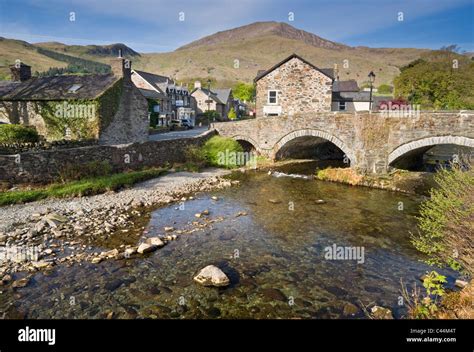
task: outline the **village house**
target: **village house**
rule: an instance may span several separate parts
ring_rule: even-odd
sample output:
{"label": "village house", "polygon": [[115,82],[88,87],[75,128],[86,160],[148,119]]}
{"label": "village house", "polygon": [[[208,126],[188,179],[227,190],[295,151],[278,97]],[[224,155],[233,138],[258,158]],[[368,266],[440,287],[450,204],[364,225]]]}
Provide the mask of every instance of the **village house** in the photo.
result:
{"label": "village house", "polygon": [[149,112],[151,116],[156,115],[157,117],[156,121],[151,121],[152,125],[163,126],[170,126],[172,121],[181,121],[186,120],[190,121],[192,126],[195,126],[195,113],[193,106],[192,98],[187,88],[176,84],[172,79],[168,77],[137,70],[132,70],[132,80],[135,85],[149,102],[150,111]]}
{"label": "village house", "polygon": [[190,95],[194,97],[196,104],[196,108],[197,114],[203,114],[207,111],[216,111],[219,116],[219,120],[223,121],[228,119],[228,115],[231,108],[235,109],[234,105],[234,101],[232,91],[233,90],[229,88],[225,89],[211,89],[203,88],[200,81],[195,81],[194,88]]}
{"label": "village house", "polygon": [[111,63],[112,73],[108,74],[74,75],[66,75],[46,77],[31,77],[31,66],[20,63],[11,66],[12,80],[1,82],[0,87],[0,122],[7,123],[21,124],[35,127],[39,134],[48,140],[77,139],[96,139],[102,144],[118,144],[147,141],[148,135],[147,101],[133,84],[131,80],[131,62],[119,56]]}
{"label": "village house", "polygon": [[321,69],[297,55],[293,54],[266,71],[259,71],[254,81],[256,85],[256,113],[257,117],[286,115],[290,116],[307,112],[350,111],[358,111],[369,110],[370,102],[370,93],[360,90],[355,80],[339,81],[337,66],[333,69],[327,68]]}

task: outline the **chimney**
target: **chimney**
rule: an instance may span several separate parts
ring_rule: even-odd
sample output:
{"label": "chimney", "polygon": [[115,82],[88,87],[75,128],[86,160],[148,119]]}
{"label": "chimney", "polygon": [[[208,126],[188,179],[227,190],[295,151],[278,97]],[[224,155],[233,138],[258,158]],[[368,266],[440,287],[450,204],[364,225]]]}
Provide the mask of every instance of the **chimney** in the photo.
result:
{"label": "chimney", "polygon": [[15,65],[11,65],[10,68],[11,72],[12,80],[16,82],[22,82],[27,80],[31,78],[31,67],[25,64],[21,63],[16,63]]}
{"label": "chimney", "polygon": [[113,73],[115,76],[129,80],[131,80],[131,69],[132,63],[130,60],[126,59],[121,56],[122,54],[121,49],[119,49],[119,56],[112,61],[110,65]]}
{"label": "chimney", "polygon": [[196,89],[200,89],[201,87],[201,82],[199,81],[195,81],[194,84],[194,88]]}
{"label": "chimney", "polygon": [[339,80],[339,74],[338,65],[336,62],[334,65],[334,80],[337,81]]}

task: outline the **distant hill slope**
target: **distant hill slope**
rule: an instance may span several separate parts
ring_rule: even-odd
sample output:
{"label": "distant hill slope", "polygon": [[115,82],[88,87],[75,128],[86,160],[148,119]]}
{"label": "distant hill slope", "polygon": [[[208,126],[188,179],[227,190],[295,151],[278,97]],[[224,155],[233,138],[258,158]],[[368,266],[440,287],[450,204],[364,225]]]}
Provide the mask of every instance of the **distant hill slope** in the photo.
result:
{"label": "distant hill slope", "polygon": [[33,71],[45,71],[52,67],[62,68],[67,66],[66,62],[62,62],[40,54],[37,51],[35,46],[26,42],[18,40],[8,39],[0,37],[0,80],[10,79],[10,71],[9,66],[15,63],[17,59],[31,66]]}
{"label": "distant hill slope", "polygon": [[[64,44],[55,42],[43,43],[32,45],[69,55],[108,64],[112,58],[117,56],[118,49],[122,49],[123,55],[132,59],[134,68],[170,76],[179,81],[186,81],[199,77],[211,77],[217,79],[220,86],[229,86],[238,81],[252,82],[258,70],[267,69],[294,52],[299,54],[317,66],[323,68],[332,68],[336,62],[340,68],[340,79],[356,79],[361,85],[366,81],[368,73],[373,70],[376,75],[375,85],[392,82],[394,77],[400,73],[399,68],[418,58],[430,50],[405,48],[380,48],[352,47],[327,40],[308,32],[297,29],[285,23],[271,22],[259,22],[214,34],[188,44],[168,53],[138,53],[123,44],[114,44],[103,46],[89,45],[85,46]],[[48,62],[53,66],[59,63],[36,55],[30,62],[36,72],[36,62],[41,62],[40,71]],[[3,48],[0,41],[0,59],[5,61]]]}

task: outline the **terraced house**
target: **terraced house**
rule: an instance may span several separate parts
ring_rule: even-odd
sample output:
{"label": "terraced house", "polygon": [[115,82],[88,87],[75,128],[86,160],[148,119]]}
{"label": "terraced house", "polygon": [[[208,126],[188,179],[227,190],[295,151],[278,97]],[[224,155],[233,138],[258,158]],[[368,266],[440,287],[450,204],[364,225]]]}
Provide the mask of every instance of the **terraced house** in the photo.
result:
{"label": "terraced house", "polygon": [[361,111],[369,109],[369,92],[361,92],[355,80],[343,81],[339,80],[337,69],[325,68],[319,68],[294,53],[268,70],[259,71],[254,81],[256,85],[256,117],[288,115],[289,116],[310,112],[347,111]]}
{"label": "terraced house", "polygon": [[15,123],[35,127],[39,134],[47,140],[78,139],[96,139],[102,144],[118,144],[147,141],[148,135],[147,101],[131,81],[131,62],[119,56],[112,63],[112,73],[108,74],[74,75],[68,75],[45,77],[31,77],[31,67],[22,63],[11,66],[12,80],[0,82],[0,121],[4,123]]}
{"label": "terraced house", "polygon": [[163,126],[169,126],[173,120],[189,120],[193,126],[195,123],[195,112],[193,108],[192,98],[187,88],[184,86],[176,84],[171,78],[164,76],[142,71],[132,70],[132,81],[149,103],[150,121],[152,125]]}

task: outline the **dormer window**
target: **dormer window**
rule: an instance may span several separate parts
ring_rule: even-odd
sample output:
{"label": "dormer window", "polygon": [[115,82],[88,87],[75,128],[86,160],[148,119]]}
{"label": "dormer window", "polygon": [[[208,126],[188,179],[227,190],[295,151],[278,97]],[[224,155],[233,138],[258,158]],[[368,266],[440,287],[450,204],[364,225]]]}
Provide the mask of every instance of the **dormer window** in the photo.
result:
{"label": "dormer window", "polygon": [[76,84],[72,85],[68,90],[68,93],[75,93],[83,86],[80,84]]}
{"label": "dormer window", "polygon": [[278,99],[277,92],[276,90],[269,90],[268,93],[268,98],[267,100],[268,104],[276,105],[278,103]]}

